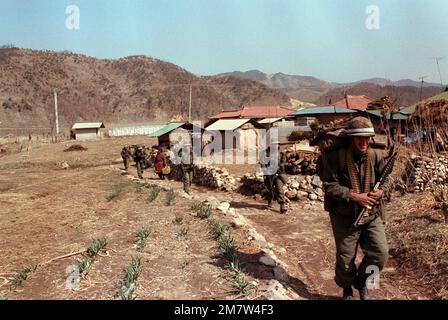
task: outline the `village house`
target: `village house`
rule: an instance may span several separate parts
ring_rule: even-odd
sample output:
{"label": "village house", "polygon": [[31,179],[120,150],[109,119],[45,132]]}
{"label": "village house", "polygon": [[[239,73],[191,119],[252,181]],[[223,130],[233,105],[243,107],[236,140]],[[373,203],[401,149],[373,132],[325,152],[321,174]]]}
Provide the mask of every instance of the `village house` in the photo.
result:
{"label": "village house", "polygon": [[70,135],[71,139],[80,140],[90,140],[99,139],[103,137],[104,137],[104,131],[105,127],[103,123],[104,122],[90,122],[88,123],[75,123],[72,127],[70,131]]}

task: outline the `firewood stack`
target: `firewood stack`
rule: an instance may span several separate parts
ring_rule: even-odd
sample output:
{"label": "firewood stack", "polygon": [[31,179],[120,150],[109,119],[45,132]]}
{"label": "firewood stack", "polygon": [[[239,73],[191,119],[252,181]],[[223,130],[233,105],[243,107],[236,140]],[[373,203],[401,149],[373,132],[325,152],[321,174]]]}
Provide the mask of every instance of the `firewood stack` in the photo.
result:
{"label": "firewood stack", "polygon": [[385,97],[380,98],[369,103],[367,107],[367,110],[382,110],[393,111],[397,109],[395,103],[391,101],[389,96],[385,96]]}
{"label": "firewood stack", "polygon": [[286,166],[286,173],[293,175],[301,174],[306,175],[312,175],[316,173],[316,168],[317,154],[305,151],[297,150],[299,151],[287,150],[285,152],[287,159],[288,163]]}

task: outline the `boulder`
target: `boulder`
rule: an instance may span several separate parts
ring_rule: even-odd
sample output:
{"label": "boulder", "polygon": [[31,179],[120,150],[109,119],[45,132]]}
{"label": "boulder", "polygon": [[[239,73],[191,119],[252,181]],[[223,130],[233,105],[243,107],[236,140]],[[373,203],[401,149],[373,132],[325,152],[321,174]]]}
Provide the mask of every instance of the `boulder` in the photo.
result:
{"label": "boulder", "polygon": [[277,265],[276,261],[272,258],[268,256],[263,256],[259,258],[259,262],[266,266],[276,267],[275,266]]}

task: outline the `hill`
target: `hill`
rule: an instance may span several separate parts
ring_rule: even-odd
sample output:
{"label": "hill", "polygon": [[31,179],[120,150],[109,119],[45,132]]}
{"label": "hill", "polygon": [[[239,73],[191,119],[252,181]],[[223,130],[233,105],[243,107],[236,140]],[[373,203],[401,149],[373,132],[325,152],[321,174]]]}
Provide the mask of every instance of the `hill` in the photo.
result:
{"label": "hill", "polygon": [[[330,98],[334,101],[340,100],[343,96],[344,90],[353,95],[362,94],[376,98],[388,95],[396,99],[400,105],[405,106],[417,102],[420,97],[420,91],[421,83],[410,79],[404,79],[396,81],[392,81],[384,78],[374,78],[362,80],[350,83],[342,83],[328,82],[311,76],[291,75],[281,73],[277,73],[269,75],[257,70],[252,70],[245,72],[236,71],[220,75],[234,76],[260,82],[271,88],[274,88],[286,94],[292,98],[317,104],[327,104]],[[423,83],[422,98],[426,98],[440,92],[440,85],[432,83]]]}
{"label": "hill", "polygon": [[123,124],[147,121],[165,121],[178,113],[188,118],[189,88],[192,84],[192,119],[203,119],[224,109],[237,108],[244,104],[272,104],[289,105],[289,97],[257,82],[230,76],[197,76],[171,63],[145,56],[133,56],[115,60],[99,59],[69,52],[38,51],[14,48],[2,48],[0,54],[0,128],[50,128],[54,122],[54,108],[53,91],[58,90],[59,115],[61,126],[67,128],[75,121],[100,121]]}

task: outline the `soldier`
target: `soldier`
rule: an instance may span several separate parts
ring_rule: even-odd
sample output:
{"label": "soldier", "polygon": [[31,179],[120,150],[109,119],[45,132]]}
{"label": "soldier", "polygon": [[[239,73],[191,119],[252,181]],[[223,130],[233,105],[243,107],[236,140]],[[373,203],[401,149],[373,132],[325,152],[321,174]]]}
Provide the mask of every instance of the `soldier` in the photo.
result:
{"label": "soldier", "polygon": [[[287,213],[286,198],[284,192],[284,186],[287,182],[287,177],[285,172],[285,168],[287,161],[285,153],[278,150],[279,157],[278,166],[271,172],[265,169],[271,165],[269,158],[271,155],[271,148],[269,145],[266,150],[266,158],[262,161],[261,165],[264,170],[264,183],[268,191],[268,208],[272,208],[272,201],[275,199],[280,205],[280,213]],[[272,142],[272,148],[279,148],[279,140]]]}
{"label": "soldier", "polygon": [[128,171],[131,158],[133,155],[133,147],[129,145],[127,145],[123,147],[121,151],[121,156],[123,160],[124,168],[127,172]]}
{"label": "soldier", "polygon": [[145,147],[142,145],[138,145],[137,144],[136,149],[133,155],[133,158],[136,164],[138,177],[141,179],[143,179],[143,169],[144,163],[146,160],[147,155],[146,152]]}
{"label": "soldier", "polygon": [[193,148],[191,142],[190,143],[189,141],[184,144],[182,149],[180,150],[179,154],[181,158],[182,162],[181,166],[182,170],[183,178],[183,188],[186,193],[189,194],[191,193],[191,186],[193,179],[194,172],[193,155]]}
{"label": "soldier", "polygon": [[[388,194],[388,183],[373,193],[372,188],[385,166],[384,155],[378,150],[369,147],[369,139],[375,135],[372,123],[369,119],[362,117],[355,117],[348,124],[346,133],[349,138],[349,144],[328,154],[328,157],[323,165],[322,177],[325,193],[325,210],[329,212],[336,246],[335,283],[343,289],[343,300],[353,300],[353,294],[352,285],[359,291],[361,300],[373,299],[366,285],[366,280],[372,271],[378,274],[384,266],[388,258],[388,245],[384,229],[383,197]],[[352,224],[364,206],[369,210],[369,215],[358,228],[353,228]],[[358,244],[364,252],[364,257],[360,265],[356,268],[355,261]]]}

